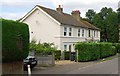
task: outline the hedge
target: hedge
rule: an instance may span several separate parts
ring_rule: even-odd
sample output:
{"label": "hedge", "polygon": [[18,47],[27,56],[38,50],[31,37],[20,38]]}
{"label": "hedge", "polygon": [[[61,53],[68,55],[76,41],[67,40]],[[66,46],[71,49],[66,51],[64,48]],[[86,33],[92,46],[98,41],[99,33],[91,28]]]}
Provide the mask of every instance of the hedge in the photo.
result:
{"label": "hedge", "polygon": [[117,53],[120,53],[120,43],[113,43],[113,46],[115,46],[117,50]]}
{"label": "hedge", "polygon": [[70,51],[64,51],[64,59],[66,60],[70,60]]}
{"label": "hedge", "polygon": [[2,26],[2,57],[3,62],[9,62],[16,61],[20,61],[27,57],[28,56],[29,46],[29,29],[27,24],[14,21],[10,20],[0,19],[0,22],[2,22],[2,25],[1,24],[0,26]]}
{"label": "hedge", "polygon": [[[116,49],[113,45],[112,47],[112,43],[90,43],[80,42],[82,43],[77,43],[75,46],[75,50],[78,50],[78,55],[78,61],[89,61],[95,60],[106,57],[111,56],[116,54]],[[76,59],[77,59],[76,57],[75,59]],[[77,60],[75,60],[76,62]]]}
{"label": "hedge", "polygon": [[61,58],[61,50],[56,50],[55,53],[55,60],[60,60]]}

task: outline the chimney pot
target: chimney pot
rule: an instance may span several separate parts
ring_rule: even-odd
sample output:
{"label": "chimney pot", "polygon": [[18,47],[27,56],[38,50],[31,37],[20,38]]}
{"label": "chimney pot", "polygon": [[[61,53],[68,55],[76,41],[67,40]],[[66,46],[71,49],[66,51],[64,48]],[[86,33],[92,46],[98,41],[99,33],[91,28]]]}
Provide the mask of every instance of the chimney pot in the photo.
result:
{"label": "chimney pot", "polygon": [[56,7],[56,9],[59,13],[63,13],[63,9],[60,4],[57,9]]}
{"label": "chimney pot", "polygon": [[80,11],[78,10],[73,10],[71,13],[73,17],[79,21],[80,21]]}

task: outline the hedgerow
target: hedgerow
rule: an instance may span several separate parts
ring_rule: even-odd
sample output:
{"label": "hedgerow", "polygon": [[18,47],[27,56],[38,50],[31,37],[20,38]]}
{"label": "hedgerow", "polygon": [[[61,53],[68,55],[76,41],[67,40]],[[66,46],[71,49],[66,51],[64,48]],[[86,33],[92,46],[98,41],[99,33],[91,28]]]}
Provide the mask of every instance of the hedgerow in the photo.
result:
{"label": "hedgerow", "polygon": [[2,60],[4,62],[19,61],[20,61],[27,57],[29,49],[29,29],[27,24],[14,21],[10,20],[0,19],[0,22],[2,22],[2,25],[1,24],[0,26],[2,26]]}

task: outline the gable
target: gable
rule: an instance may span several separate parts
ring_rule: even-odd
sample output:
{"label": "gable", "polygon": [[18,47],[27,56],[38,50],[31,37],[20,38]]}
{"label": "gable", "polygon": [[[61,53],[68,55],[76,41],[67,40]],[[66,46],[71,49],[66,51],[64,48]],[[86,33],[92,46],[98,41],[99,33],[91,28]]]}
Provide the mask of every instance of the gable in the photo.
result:
{"label": "gable", "polygon": [[50,18],[55,22],[60,25],[60,23],[47,13],[43,10],[37,6],[35,6],[32,10],[25,15],[20,21],[20,22],[24,22],[27,18],[37,10],[41,11],[43,13]]}

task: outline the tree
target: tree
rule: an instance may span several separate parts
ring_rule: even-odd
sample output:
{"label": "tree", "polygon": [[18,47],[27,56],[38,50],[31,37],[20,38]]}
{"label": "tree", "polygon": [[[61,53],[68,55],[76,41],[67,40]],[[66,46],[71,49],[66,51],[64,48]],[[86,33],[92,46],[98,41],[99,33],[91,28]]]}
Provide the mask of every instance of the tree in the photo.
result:
{"label": "tree", "polygon": [[95,17],[96,11],[95,13],[93,9],[89,9],[87,13],[86,11],[86,16],[88,20],[92,23],[93,21],[92,22],[94,15]]}
{"label": "tree", "polygon": [[[94,25],[101,29],[101,41],[116,42],[118,42],[118,35],[119,37],[118,32],[118,14],[112,10],[112,8],[109,8],[105,7],[101,9],[99,13],[95,14],[92,20],[93,25]],[[118,9],[118,13],[119,13],[120,9]]]}

